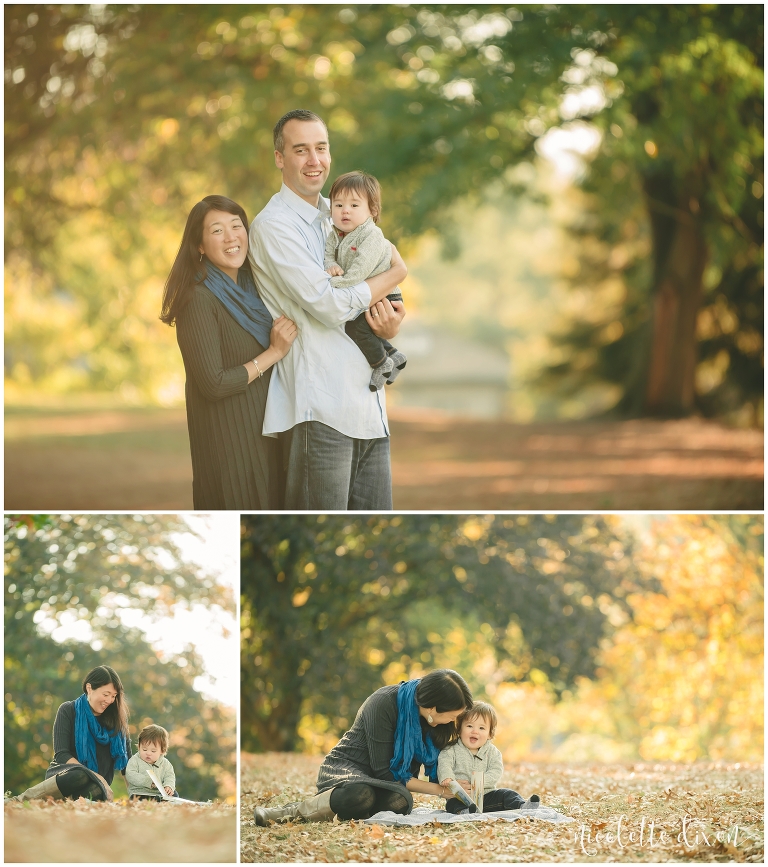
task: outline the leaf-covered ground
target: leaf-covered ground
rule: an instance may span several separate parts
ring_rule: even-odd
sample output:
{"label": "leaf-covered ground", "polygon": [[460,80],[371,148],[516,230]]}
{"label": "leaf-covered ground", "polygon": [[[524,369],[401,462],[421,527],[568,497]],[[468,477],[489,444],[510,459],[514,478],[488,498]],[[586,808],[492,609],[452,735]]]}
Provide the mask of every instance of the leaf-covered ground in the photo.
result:
{"label": "leaf-covered ground", "polygon": [[89,863],[184,862],[188,863],[215,862],[231,863],[236,861],[236,808],[230,804],[205,806],[119,801],[108,803],[92,803],[83,799],[76,801],[56,801],[49,800],[6,804],[4,811],[4,862],[66,862]]}
{"label": "leaf-covered ground", "polygon": [[[717,422],[698,419],[559,422],[530,424],[450,418],[438,413],[391,408],[393,495],[395,509],[458,510],[530,509],[551,511],[621,509],[761,509],[763,502],[763,431],[731,429]],[[192,508],[192,482],[185,409],[89,407],[68,396],[65,404],[49,406],[7,406],[5,420],[5,510],[168,510]]]}
{"label": "leaf-covered ground", "polygon": [[[419,828],[371,826],[356,822],[310,823],[299,822],[277,823],[265,829],[255,825],[251,814],[255,805],[277,806],[315,793],[314,783],[321,758],[279,753],[243,754],[241,764],[241,862],[437,862],[722,861],[763,862],[763,765],[704,763],[689,764],[649,763],[598,765],[556,764],[520,764],[507,767],[501,783],[527,796],[538,791],[544,803],[576,819],[575,823],[556,825],[534,820],[423,826]],[[416,795],[415,806],[440,807],[442,800]]]}

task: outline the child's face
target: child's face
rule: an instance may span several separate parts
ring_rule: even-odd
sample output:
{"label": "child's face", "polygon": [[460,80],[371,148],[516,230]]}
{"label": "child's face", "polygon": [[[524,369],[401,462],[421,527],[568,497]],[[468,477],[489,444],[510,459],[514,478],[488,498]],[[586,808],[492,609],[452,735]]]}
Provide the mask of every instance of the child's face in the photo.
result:
{"label": "child's face", "polygon": [[363,223],[372,215],[369,207],[367,198],[361,198],[355,191],[347,190],[338,194],[331,204],[332,219],[335,226],[343,232],[348,233]]}
{"label": "child's face", "polygon": [[163,754],[159,744],[151,742],[142,742],[139,746],[139,756],[141,760],[150,764],[154,764]]}
{"label": "child's face", "polygon": [[461,742],[469,749],[474,750],[478,749],[484,745],[488,739],[490,730],[489,725],[483,717],[479,715],[473,718],[464,720],[461,726],[460,735]]}

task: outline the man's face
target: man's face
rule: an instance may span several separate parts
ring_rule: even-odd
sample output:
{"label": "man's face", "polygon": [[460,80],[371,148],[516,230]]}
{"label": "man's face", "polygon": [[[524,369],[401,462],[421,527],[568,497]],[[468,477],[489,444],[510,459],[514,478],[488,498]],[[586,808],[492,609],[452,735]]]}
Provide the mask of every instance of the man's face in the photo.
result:
{"label": "man's face", "polygon": [[316,121],[303,121],[294,119],[287,122],[283,128],[284,152],[275,151],[275,161],[278,168],[282,170],[284,183],[294,192],[313,206],[317,206],[319,195],[328,177],[331,161],[327,130],[322,122]]}

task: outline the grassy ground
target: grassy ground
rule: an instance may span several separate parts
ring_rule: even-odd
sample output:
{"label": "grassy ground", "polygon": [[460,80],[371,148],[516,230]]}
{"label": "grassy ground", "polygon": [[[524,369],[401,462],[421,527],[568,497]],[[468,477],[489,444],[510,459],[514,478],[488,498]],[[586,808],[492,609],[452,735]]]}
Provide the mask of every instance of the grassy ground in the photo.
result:
{"label": "grassy ground", "polygon": [[93,863],[177,862],[193,863],[212,862],[233,863],[236,859],[236,808],[228,805],[201,806],[119,801],[112,803],[93,803],[81,799],[77,801],[49,801],[6,804],[4,811],[4,862],[60,862]]}
{"label": "grassy ground", "polygon": [[[692,419],[672,421],[643,420],[532,424],[451,420],[435,414],[392,410],[391,418],[394,507],[398,510],[562,510],[761,509],[763,504],[763,432],[731,429],[717,423]],[[161,509],[191,509],[191,467],[184,409],[57,406],[51,407],[18,406],[6,408],[5,449],[5,508],[12,511]]]}
{"label": "grassy ground", "polygon": [[[242,754],[241,789],[241,862],[511,862],[636,861],[640,862],[693,861],[738,861],[763,862],[763,766],[714,763],[689,764],[647,763],[600,765],[553,764],[520,764],[507,767],[501,785],[513,788],[526,796],[538,791],[544,804],[576,819],[573,823],[553,825],[542,821],[495,822],[424,826],[419,828],[372,826],[357,822],[279,823],[263,828],[256,826],[251,815],[254,805],[275,806],[315,794],[314,783],[321,758],[289,754],[270,753],[261,755]],[[441,799],[416,795],[414,805],[440,808]],[[651,821],[653,825],[653,841],[649,839]]]}

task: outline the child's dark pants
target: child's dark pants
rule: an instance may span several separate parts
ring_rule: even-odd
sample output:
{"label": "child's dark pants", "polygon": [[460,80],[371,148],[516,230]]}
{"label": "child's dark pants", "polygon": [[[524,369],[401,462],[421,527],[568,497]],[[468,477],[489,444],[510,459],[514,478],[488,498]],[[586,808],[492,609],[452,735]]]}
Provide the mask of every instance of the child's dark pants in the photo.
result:
{"label": "child's dark pants", "polygon": [[[517,792],[509,789],[494,789],[484,794],[483,803],[483,813],[507,810],[515,810],[519,809],[525,801]],[[468,808],[457,798],[451,798],[446,802],[445,811],[455,814],[459,814],[463,810]]]}
{"label": "child's dark pants", "polygon": [[[376,336],[372,331],[363,313],[354,320],[345,323],[345,331],[360,349],[371,367],[377,367],[385,361],[387,357],[395,348],[386,339]],[[387,295],[387,299],[391,301],[402,301],[402,296],[399,292]]]}

